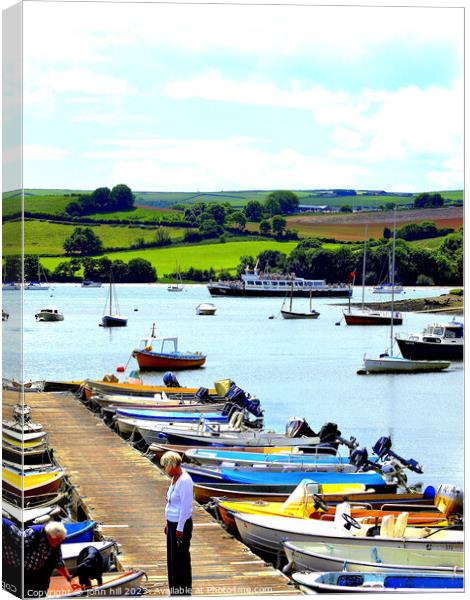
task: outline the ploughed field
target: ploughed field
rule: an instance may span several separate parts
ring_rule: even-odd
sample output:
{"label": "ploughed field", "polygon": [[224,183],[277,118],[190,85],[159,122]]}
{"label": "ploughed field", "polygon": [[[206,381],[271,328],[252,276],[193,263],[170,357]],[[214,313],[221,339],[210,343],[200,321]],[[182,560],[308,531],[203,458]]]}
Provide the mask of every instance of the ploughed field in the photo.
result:
{"label": "ploughed field", "polygon": [[[321,237],[347,241],[363,241],[365,224],[368,224],[368,237],[378,238],[382,237],[384,227],[393,228],[393,215],[392,211],[382,212],[340,213],[327,214],[309,213],[292,216],[287,218],[287,227],[298,230],[300,237]],[[450,207],[448,208],[424,209],[397,211],[396,215],[397,221],[397,228],[412,223],[421,223],[425,221],[434,222],[438,228],[452,228],[457,231],[463,224],[463,207]]]}

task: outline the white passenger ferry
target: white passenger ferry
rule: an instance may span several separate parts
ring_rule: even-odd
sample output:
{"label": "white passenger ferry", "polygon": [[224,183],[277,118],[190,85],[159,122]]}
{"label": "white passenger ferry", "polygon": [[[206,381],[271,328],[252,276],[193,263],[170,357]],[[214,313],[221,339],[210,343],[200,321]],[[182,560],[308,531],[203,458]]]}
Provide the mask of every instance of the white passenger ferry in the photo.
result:
{"label": "white passenger ferry", "polygon": [[352,295],[352,287],[347,284],[327,284],[325,280],[313,280],[297,277],[293,274],[284,274],[266,273],[260,272],[256,266],[251,272],[247,267],[241,276],[241,280],[235,281],[224,281],[210,282],[207,287],[212,296],[260,296],[283,297],[289,293],[297,297],[301,296],[306,297],[310,296],[321,297],[347,297]]}

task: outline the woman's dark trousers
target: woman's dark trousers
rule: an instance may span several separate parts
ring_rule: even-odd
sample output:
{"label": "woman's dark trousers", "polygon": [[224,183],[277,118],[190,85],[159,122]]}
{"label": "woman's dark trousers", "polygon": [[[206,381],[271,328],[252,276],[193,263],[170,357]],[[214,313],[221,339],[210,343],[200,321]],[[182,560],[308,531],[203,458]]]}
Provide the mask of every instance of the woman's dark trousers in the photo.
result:
{"label": "woman's dark trousers", "polygon": [[193,524],[192,519],[188,519],[184,526],[183,533],[183,537],[177,540],[176,533],[177,523],[173,522],[167,521],[167,559],[168,579],[170,595],[191,595],[192,589],[192,573],[191,568],[190,545],[192,534]]}

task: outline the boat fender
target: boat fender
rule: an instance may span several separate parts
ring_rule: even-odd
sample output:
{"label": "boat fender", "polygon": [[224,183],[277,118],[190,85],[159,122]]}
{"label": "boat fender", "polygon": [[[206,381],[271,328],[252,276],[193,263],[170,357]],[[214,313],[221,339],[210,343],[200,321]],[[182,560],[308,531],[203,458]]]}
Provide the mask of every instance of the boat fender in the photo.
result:
{"label": "boat fender", "polygon": [[240,411],[235,411],[230,419],[229,424],[231,428],[236,429],[240,428],[243,421],[243,413]]}
{"label": "boat fender", "polygon": [[294,563],[293,561],[290,561],[282,568],[282,572],[286,575],[290,575],[292,572],[294,568]]}
{"label": "boat fender", "polygon": [[151,350],[152,352],[152,346],[150,345],[148,345],[144,347],[144,351],[150,352]]}

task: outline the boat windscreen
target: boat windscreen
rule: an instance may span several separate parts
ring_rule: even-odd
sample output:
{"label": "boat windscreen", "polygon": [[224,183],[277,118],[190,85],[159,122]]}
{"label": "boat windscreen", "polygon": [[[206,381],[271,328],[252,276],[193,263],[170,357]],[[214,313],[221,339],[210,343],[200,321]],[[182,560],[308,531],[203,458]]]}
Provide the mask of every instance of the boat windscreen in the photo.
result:
{"label": "boat windscreen", "polygon": [[294,516],[300,518],[308,517],[315,509],[313,495],[319,493],[319,485],[310,479],[303,479],[284,502],[282,506],[282,513],[287,516]]}

